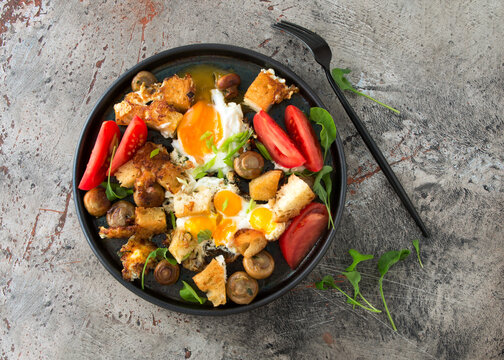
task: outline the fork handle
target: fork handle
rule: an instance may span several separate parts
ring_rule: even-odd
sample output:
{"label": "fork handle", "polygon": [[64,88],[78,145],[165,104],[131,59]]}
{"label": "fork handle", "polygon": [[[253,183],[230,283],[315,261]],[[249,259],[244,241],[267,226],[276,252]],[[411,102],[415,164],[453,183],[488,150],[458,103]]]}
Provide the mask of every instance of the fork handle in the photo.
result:
{"label": "fork handle", "polygon": [[421,219],[410,199],[390,166],[379,148],[371,136],[363,123],[355,112],[338,86],[332,77],[328,68],[324,67],[325,72],[331,86],[342,105],[364,142],[395,191],[425,237],[429,237],[429,233],[425,225]]}

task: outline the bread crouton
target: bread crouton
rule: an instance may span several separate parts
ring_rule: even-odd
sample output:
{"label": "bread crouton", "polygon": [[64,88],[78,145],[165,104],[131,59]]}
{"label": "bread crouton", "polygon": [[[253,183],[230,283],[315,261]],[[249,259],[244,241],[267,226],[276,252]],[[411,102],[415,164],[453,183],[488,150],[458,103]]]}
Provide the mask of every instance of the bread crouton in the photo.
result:
{"label": "bread crouton", "polygon": [[153,234],[153,235],[162,233],[166,231],[167,227],[166,216],[164,211],[162,207],[147,208],[139,207],[135,207],[135,224],[142,228],[147,230]]}
{"label": "bread crouton", "polygon": [[136,234],[137,226],[135,225],[130,225],[128,226],[111,227],[107,228],[103,227],[103,226],[99,228],[99,235],[101,238],[118,239],[124,238],[128,238]]}
{"label": "bread crouton", "polygon": [[174,208],[176,217],[180,218],[188,216],[200,215],[209,214],[211,210],[212,198],[212,191],[207,188],[203,188],[199,191],[191,194],[187,194],[180,192],[174,196]]}
{"label": "bread crouton", "polygon": [[169,248],[169,252],[171,253],[178,263],[181,263],[185,258],[189,256],[194,249],[198,246],[197,238],[193,237],[190,233],[186,231],[182,228],[178,228],[173,231]]}
{"label": "bread crouton", "polygon": [[180,78],[178,75],[174,75],[164,80],[158,91],[162,99],[175,107],[178,111],[185,112],[190,108],[194,98],[196,89],[194,83],[190,74],[186,74],[184,78]]}
{"label": "bread crouton", "polygon": [[137,167],[135,165],[132,160],[130,160],[124,164],[115,171],[114,175],[119,182],[122,187],[129,188],[133,187],[136,179],[141,175],[141,170]]}
{"label": "bread crouton", "polygon": [[279,182],[284,172],[280,170],[271,170],[252,180],[249,184],[249,192],[252,199],[262,201],[267,201],[275,197],[278,187]]}
{"label": "bread crouton", "polygon": [[224,258],[221,254],[211,261],[209,265],[201,272],[196,275],[192,278],[197,287],[202,291],[206,293],[208,299],[212,302],[214,307],[221,305],[226,304],[226,268]]}
{"label": "bread crouton", "polygon": [[[122,253],[121,260],[123,266],[122,275],[125,280],[131,281],[140,278],[146,259],[151,252],[157,249],[157,246],[149,240],[137,238],[135,235],[129,238],[127,243],[121,247],[120,252]],[[154,259],[150,259],[146,269],[150,269],[154,267]]]}
{"label": "bread crouton", "polygon": [[245,94],[243,103],[247,105],[255,111],[258,112],[261,110],[268,111],[273,104],[277,104],[286,99],[290,99],[292,95],[300,90],[293,85],[289,86],[285,85],[285,79],[282,79],[276,76],[273,69],[266,70],[262,69],[256,78],[249,87]]}
{"label": "bread crouton", "polygon": [[289,177],[288,182],[281,187],[276,196],[275,203],[273,207],[274,216],[273,217],[274,221],[279,222],[284,222],[298,215],[303,208],[307,205],[315,198],[315,194],[305,182],[294,174]]}

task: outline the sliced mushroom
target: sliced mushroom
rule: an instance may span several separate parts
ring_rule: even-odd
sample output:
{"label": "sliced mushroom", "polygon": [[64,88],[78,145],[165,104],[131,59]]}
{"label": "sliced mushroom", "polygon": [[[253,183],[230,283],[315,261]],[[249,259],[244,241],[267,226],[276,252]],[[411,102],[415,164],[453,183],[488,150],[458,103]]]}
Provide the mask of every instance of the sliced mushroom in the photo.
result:
{"label": "sliced mushroom", "polygon": [[257,294],[259,289],[257,281],[242,271],[239,271],[234,273],[228,278],[226,286],[226,292],[228,296],[231,300],[237,304],[248,304],[255,298]]}
{"label": "sliced mushroom", "polygon": [[180,269],[178,265],[173,265],[165,259],[158,263],[154,271],[154,275],[155,279],[159,284],[164,285],[169,285],[173,284],[178,280],[180,273]]}
{"label": "sliced mushroom", "polygon": [[104,188],[100,186],[97,187],[90,190],[85,194],[83,199],[85,207],[89,214],[93,216],[99,217],[105,215],[111,206],[111,202],[108,199]]}
{"label": "sliced mushroom", "polygon": [[257,279],[264,279],[270,276],[274,269],[275,264],[273,257],[266,251],[264,250],[251,257],[244,257],[243,261],[243,265],[245,270],[250,277]]}
{"label": "sliced mushroom", "polygon": [[252,179],[256,178],[261,175],[264,165],[264,160],[262,156],[258,153],[253,151],[246,151],[236,158],[233,163],[235,172],[241,177],[247,179]]}
{"label": "sliced mushroom", "polygon": [[150,72],[146,71],[140,71],[133,79],[131,85],[133,91],[135,92],[140,90],[142,83],[147,87],[157,82],[157,80],[155,76]]}
{"label": "sliced mushroom", "polygon": [[133,224],[135,217],[135,206],[127,201],[122,200],[113,204],[111,208],[107,212],[107,222],[110,227],[121,227]]}
{"label": "sliced mushroom", "polygon": [[267,241],[263,233],[259,231],[252,229],[240,229],[235,233],[233,242],[238,251],[245,257],[250,257],[258,253],[267,246]]}

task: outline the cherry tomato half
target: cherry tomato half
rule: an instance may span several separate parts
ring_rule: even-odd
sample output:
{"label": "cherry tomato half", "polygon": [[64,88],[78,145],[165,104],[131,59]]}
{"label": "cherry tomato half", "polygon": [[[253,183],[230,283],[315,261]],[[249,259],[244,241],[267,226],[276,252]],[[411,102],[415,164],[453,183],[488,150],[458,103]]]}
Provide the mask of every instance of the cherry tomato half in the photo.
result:
{"label": "cherry tomato half", "polygon": [[110,162],[110,158],[114,147],[118,144],[120,136],[120,131],[118,125],[113,121],[105,121],[102,124],[85,171],[83,176],[79,184],[78,188],[82,190],[90,190],[99,185],[106,177]]}
{"label": "cherry tomato half", "polygon": [[304,165],[307,169],[313,172],[318,172],[323,168],[324,161],[320,144],[315,134],[314,130],[306,116],[300,109],[293,105],[287,105],[285,112],[285,123],[288,134],[307,161]]}
{"label": "cherry tomato half", "polygon": [[111,167],[111,174],[114,174],[117,169],[132,158],[136,151],[146,143],[148,130],[144,121],[139,116],[135,116],[128,125],[114,156]]}
{"label": "cherry tomato half", "polygon": [[289,168],[297,167],[303,165],[306,161],[304,157],[284,131],[265,111],[262,110],[255,115],[253,120],[254,128],[260,142],[263,143],[266,148],[275,162],[284,167]]}
{"label": "cherry tomato half", "polygon": [[327,227],[329,217],[326,207],[322,204],[313,202],[306,206],[297,217],[295,217],[289,226],[279,239],[280,248],[284,257],[290,268],[294,270],[303,259],[323,232]]}

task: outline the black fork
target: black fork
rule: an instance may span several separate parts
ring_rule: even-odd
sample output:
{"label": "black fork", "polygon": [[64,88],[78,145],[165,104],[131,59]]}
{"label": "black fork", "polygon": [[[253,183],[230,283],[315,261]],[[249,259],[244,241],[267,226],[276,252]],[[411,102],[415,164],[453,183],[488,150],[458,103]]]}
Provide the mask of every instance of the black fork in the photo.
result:
{"label": "black fork", "polygon": [[346,112],[366,145],[404,205],[422,232],[425,237],[430,237],[427,229],[416,210],[406,192],[382,153],[364,125],[347,100],[342,91],[337,85],[331,75],[330,68],[332,53],[328,44],[322,37],[311,31],[296,24],[285,21],[281,21],[272,25],[273,28],[285,31],[298,38],[306,44],[314,56],[316,61],[321,65],[331,86]]}

